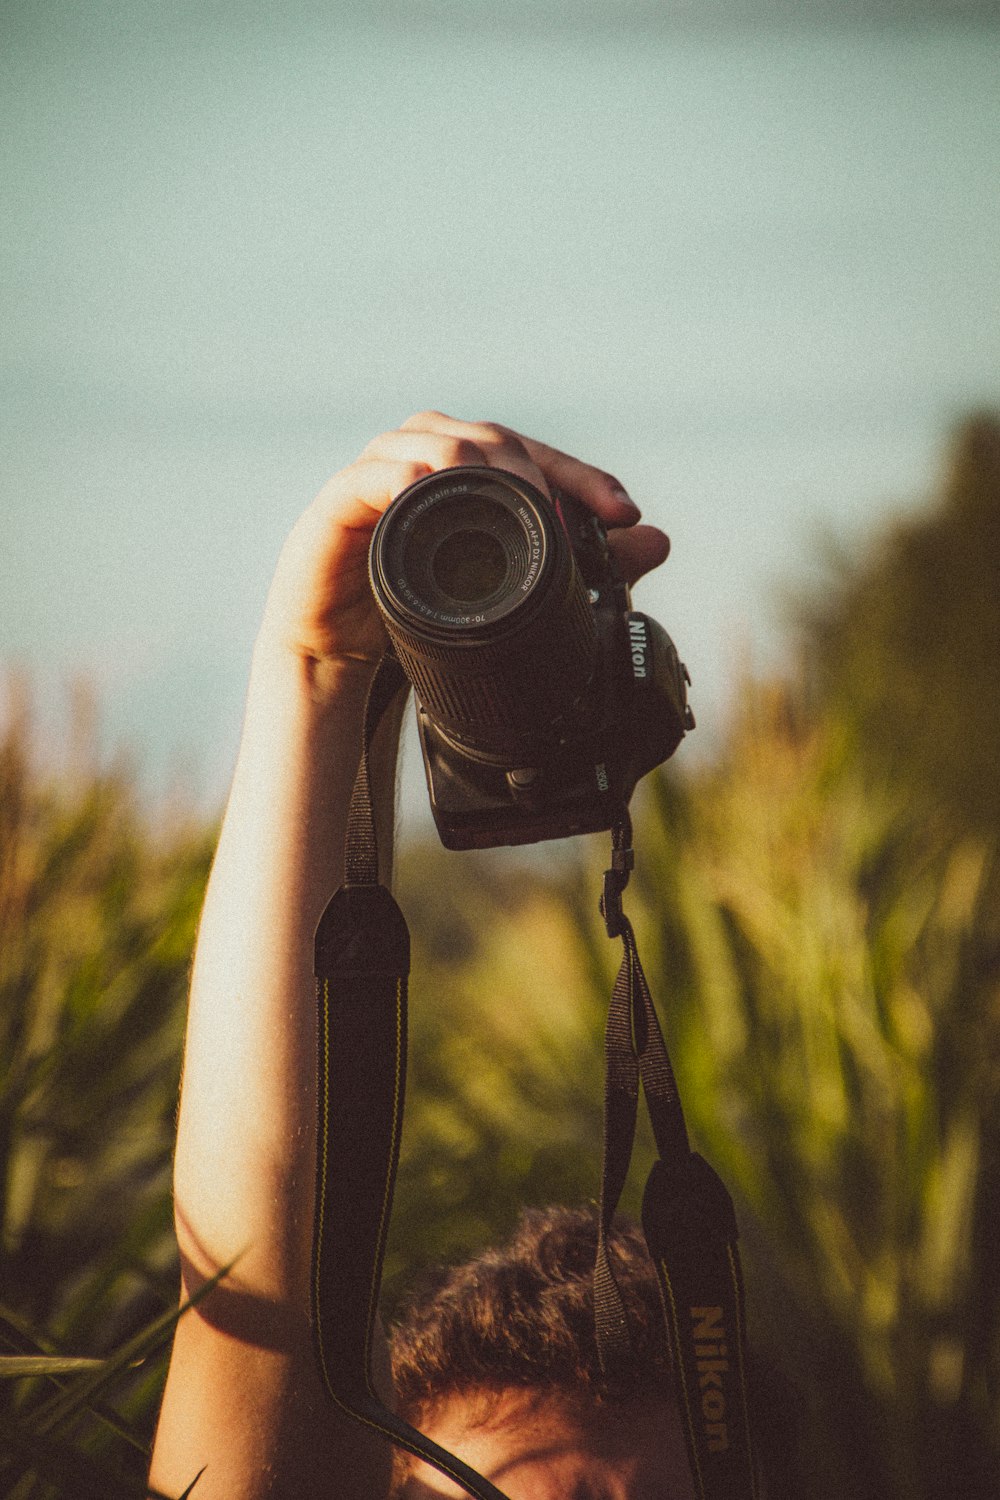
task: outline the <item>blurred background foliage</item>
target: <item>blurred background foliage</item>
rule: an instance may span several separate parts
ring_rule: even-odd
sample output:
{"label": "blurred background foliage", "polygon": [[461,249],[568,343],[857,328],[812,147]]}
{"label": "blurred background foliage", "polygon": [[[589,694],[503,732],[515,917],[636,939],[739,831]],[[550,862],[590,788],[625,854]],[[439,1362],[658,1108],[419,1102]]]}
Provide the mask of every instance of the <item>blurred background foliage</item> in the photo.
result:
{"label": "blurred background foliage", "polygon": [[[102,1364],[42,1381],[0,1380],[0,1491],[6,1495],[141,1493],[149,1418],[161,1386],[169,1328],[160,1334],[160,1352],[135,1366],[119,1357],[128,1340],[175,1304],[177,1282],[172,1234],[170,1171],[187,975],[214,832],[171,817],[154,825],[138,805],[133,774],[125,762],[101,770],[93,748],[92,708],[81,694],[74,710],[75,742],[58,770],[41,759],[24,687],[11,683],[6,729],[0,744],[0,1353],[5,1359],[85,1357]],[[103,1374],[116,1374],[116,1415],[105,1408],[94,1385]],[[62,1401],[58,1387],[68,1378],[88,1385],[87,1402]],[[37,1464],[57,1487],[16,1477]],[[103,1452],[111,1464],[87,1462]]]}
{"label": "blurred background foliage", "polygon": [[1000,428],[994,415],[984,412],[968,420],[952,436],[939,503],[927,513],[902,517],[859,562],[830,546],[828,587],[811,595],[799,608],[805,643],[804,659],[816,701],[842,716],[853,732],[853,747],[869,765],[917,790],[971,830],[1000,829],[1000,778],[997,774],[997,748],[1000,743],[1000,503]]}
{"label": "blurred background foliage", "polygon": [[[983,413],[954,433],[946,477],[932,506],[901,519],[860,557],[831,556],[827,582],[798,607],[798,664],[783,680],[743,682],[726,741],[710,762],[653,775],[635,800],[638,866],[625,899],[663,1018],[693,1133],[736,1195],[743,1229],[769,1495],[817,1500],[978,1500],[995,1494],[1000,1463],[1000,801],[995,770],[1000,729],[1000,421]],[[175,1289],[168,1176],[185,982],[214,830],[143,813],[126,768],[102,771],[84,755],[54,774],[34,758],[28,714],[11,712],[0,762],[0,1158],[2,1209],[0,1341],[5,1358],[49,1356],[53,1376],[0,1364],[0,1490],[11,1496],[142,1494],[142,1445],[149,1437]],[[400,891],[415,936],[410,1096],[386,1287],[389,1308],[414,1270],[434,1259],[461,1255],[510,1228],[522,1202],[591,1200],[598,1180],[603,1012],[620,954],[595,914],[604,839],[516,854],[451,856],[425,838],[401,851]],[[641,1140],[628,1207],[636,1209],[650,1144]],[[58,1364],[69,1355],[96,1361],[80,1372]]]}

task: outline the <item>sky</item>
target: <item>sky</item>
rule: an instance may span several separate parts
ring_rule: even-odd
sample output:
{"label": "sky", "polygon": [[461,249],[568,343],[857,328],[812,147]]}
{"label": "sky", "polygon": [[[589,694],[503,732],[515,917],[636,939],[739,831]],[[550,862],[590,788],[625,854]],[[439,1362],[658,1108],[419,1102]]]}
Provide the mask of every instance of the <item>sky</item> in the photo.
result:
{"label": "sky", "polygon": [[[106,746],[130,744],[152,796],[179,780],[201,806],[218,806],[233,763],[250,649],[280,541],[322,482],[379,431],[426,407],[503,421],[612,469],[674,542],[671,560],[636,596],[674,635],[691,669],[702,754],[718,742],[745,663],[779,664],[788,639],[780,604],[783,587],[813,577],[823,532],[856,549],[900,506],[918,506],[933,487],[949,426],[970,408],[1000,404],[1000,22],[992,5],[907,6],[807,7],[816,24],[792,24],[779,4],[689,6],[539,4],[530,12],[435,0],[353,6],[118,3],[73,7],[0,3],[0,327],[0,667],[28,674],[52,739],[69,682],[82,675],[95,684]],[[411,762],[404,810],[420,817],[422,790]]]}

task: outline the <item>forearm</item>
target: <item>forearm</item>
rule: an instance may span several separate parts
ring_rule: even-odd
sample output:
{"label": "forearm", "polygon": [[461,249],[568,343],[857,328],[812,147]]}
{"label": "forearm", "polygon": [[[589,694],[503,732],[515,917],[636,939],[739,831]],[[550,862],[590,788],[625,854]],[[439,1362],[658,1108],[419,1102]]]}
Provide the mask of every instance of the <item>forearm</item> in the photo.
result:
{"label": "forearm", "polygon": [[[204,1465],[205,1500],[326,1494],[330,1471],[340,1472],[344,1499],[377,1500],[388,1484],[388,1447],[336,1412],[319,1386],[309,1327],[309,1276],[314,1188],[316,1025],[311,943],[320,914],[342,877],[347,810],[359,756],[362,716],[370,669],[358,665],[317,671],[289,653],[258,642],[250,683],[241,748],[202,916],[192,981],[175,1169],[176,1222],[186,1295],[233,1260],[236,1266],[179,1325],[156,1443],[152,1482],[169,1493],[180,1493]],[[400,699],[391,707],[375,741],[372,769],[383,880],[388,881]]]}
{"label": "forearm", "polygon": [[[360,751],[360,728],[369,671],[353,664],[319,669],[261,638],[255,654],[239,758],[203,912],[192,982],[175,1173],[177,1216],[182,1251],[207,1271],[240,1255],[236,1281],[282,1303],[307,1286],[315,1125],[315,1012],[311,942],[326,901],[341,881],[347,811]],[[373,782],[382,835],[383,877],[387,879],[399,706],[377,736]]]}

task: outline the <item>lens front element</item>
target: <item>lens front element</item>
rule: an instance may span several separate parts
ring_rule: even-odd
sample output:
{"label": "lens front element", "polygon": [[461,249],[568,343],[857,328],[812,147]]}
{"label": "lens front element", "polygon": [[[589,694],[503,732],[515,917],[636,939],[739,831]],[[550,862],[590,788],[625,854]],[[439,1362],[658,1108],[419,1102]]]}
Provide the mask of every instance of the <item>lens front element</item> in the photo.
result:
{"label": "lens front element", "polygon": [[430,569],[433,582],[445,597],[466,604],[483,604],[498,592],[508,575],[508,559],[499,540],[489,531],[459,530],[446,537],[434,553]]}

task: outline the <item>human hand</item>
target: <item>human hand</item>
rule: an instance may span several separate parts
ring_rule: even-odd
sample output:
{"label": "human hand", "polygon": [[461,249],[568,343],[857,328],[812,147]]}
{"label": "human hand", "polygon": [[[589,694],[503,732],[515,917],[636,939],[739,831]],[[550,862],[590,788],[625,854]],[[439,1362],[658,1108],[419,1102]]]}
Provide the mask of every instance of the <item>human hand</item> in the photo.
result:
{"label": "human hand", "polygon": [[490,466],[514,472],[548,495],[553,486],[585,503],[608,527],[608,541],[623,578],[631,584],[667,557],[670,539],[656,527],[639,524],[639,511],[615,477],[562,452],[494,423],[460,421],[433,410],[410,417],[399,429],[382,434],[369,443],[358,460],[333,477],[296,524],[283,549],[268,600],[262,636],[307,662],[373,669],[388,642],[368,582],[368,554],[371,535],[382,513],[402,490],[429,473],[459,465]]}

